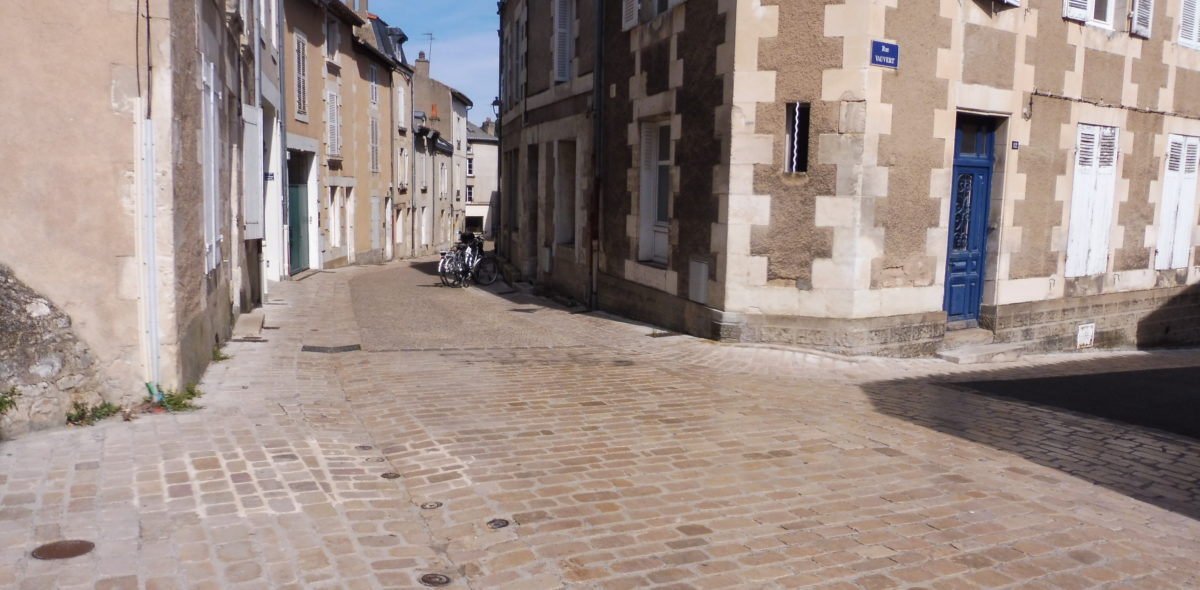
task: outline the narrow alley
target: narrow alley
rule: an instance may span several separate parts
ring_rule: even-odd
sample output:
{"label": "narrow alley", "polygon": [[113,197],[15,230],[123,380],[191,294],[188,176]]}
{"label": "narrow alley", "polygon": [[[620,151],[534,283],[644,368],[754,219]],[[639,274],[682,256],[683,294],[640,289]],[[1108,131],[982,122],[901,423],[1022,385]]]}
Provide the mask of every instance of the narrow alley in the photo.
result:
{"label": "narrow alley", "polygon": [[[562,307],[508,287],[453,289],[441,287],[429,261],[346,268],[279,284],[266,305],[262,333],[231,342],[201,384],[203,410],[38,433],[0,446],[0,587],[32,589],[401,588],[703,588],[1198,588],[1200,442],[1190,438],[977,394],[945,382],[1121,369],[1195,366],[1200,352],[1104,353],[1031,357],[989,374],[937,361],[860,360],[768,348],[723,345]],[[93,540],[94,552],[66,562],[30,558],[33,546],[60,538]],[[1051,424],[1057,439],[1030,440]]]}

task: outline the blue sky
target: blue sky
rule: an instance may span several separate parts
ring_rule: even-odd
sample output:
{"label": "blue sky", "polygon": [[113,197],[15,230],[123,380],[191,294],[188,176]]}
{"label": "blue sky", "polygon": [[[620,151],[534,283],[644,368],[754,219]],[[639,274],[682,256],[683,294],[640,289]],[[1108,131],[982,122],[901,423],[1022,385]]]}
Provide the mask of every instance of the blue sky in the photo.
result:
{"label": "blue sky", "polygon": [[405,45],[405,52],[410,61],[415,61],[419,51],[430,52],[430,43],[424,33],[432,33],[431,76],[465,93],[476,104],[469,114],[470,121],[478,124],[488,117],[494,117],[491,105],[498,92],[498,21],[496,0],[370,0],[369,10],[391,25],[401,27],[410,38]]}

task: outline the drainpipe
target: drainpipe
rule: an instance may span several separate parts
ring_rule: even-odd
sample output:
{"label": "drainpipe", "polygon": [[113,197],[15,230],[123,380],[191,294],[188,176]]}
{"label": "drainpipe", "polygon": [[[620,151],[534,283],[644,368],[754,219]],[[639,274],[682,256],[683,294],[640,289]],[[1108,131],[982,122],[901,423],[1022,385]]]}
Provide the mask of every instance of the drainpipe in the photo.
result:
{"label": "drainpipe", "polygon": [[281,209],[281,224],[278,235],[273,237],[280,241],[280,267],[277,271],[281,281],[290,278],[290,231],[284,228],[290,228],[289,214],[289,176],[287,134],[287,121],[290,115],[289,88],[285,65],[287,61],[284,57],[286,44],[285,16],[283,12],[283,0],[263,0],[275,2],[276,39],[279,47],[278,74],[280,97],[280,103],[277,107],[277,141],[279,142],[281,163],[279,172],[281,192],[279,205]]}
{"label": "drainpipe", "polygon": [[601,196],[604,183],[604,132],[605,128],[604,89],[605,83],[604,70],[605,0],[596,0],[595,33],[595,59],[593,69],[593,167],[594,175],[591,207],[589,207],[590,220],[589,273],[590,283],[588,307],[593,310],[598,309],[598,285],[600,242],[602,234],[600,226],[603,222],[602,207],[603,200]]}

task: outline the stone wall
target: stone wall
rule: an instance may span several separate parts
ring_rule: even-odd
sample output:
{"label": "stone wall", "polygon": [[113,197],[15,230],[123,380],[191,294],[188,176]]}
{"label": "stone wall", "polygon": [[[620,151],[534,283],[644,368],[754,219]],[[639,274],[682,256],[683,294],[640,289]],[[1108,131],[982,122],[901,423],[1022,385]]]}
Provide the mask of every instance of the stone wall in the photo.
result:
{"label": "stone wall", "polygon": [[7,267],[0,265],[0,391],[7,391],[15,387],[20,394],[17,407],[0,418],[0,438],[11,438],[31,431],[65,424],[66,413],[77,400],[93,406],[101,401],[99,381],[91,352],[74,334],[70,317],[52,303],[20,282]]}

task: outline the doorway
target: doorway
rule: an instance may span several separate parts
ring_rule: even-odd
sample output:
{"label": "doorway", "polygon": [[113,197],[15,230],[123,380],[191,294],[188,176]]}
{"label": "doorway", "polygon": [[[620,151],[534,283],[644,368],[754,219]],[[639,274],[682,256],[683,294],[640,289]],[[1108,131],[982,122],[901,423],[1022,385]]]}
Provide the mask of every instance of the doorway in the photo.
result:
{"label": "doorway", "polygon": [[288,235],[288,275],[294,275],[310,268],[309,253],[309,231],[308,188],[307,181],[309,174],[308,165],[309,157],[299,152],[289,152],[288,169],[288,190],[287,213]]}
{"label": "doorway", "polygon": [[960,114],[957,121],[955,137],[955,153],[952,184],[944,306],[949,322],[959,323],[964,327],[974,327],[978,325],[987,258],[988,222],[995,162],[995,138],[999,120],[991,117]]}

